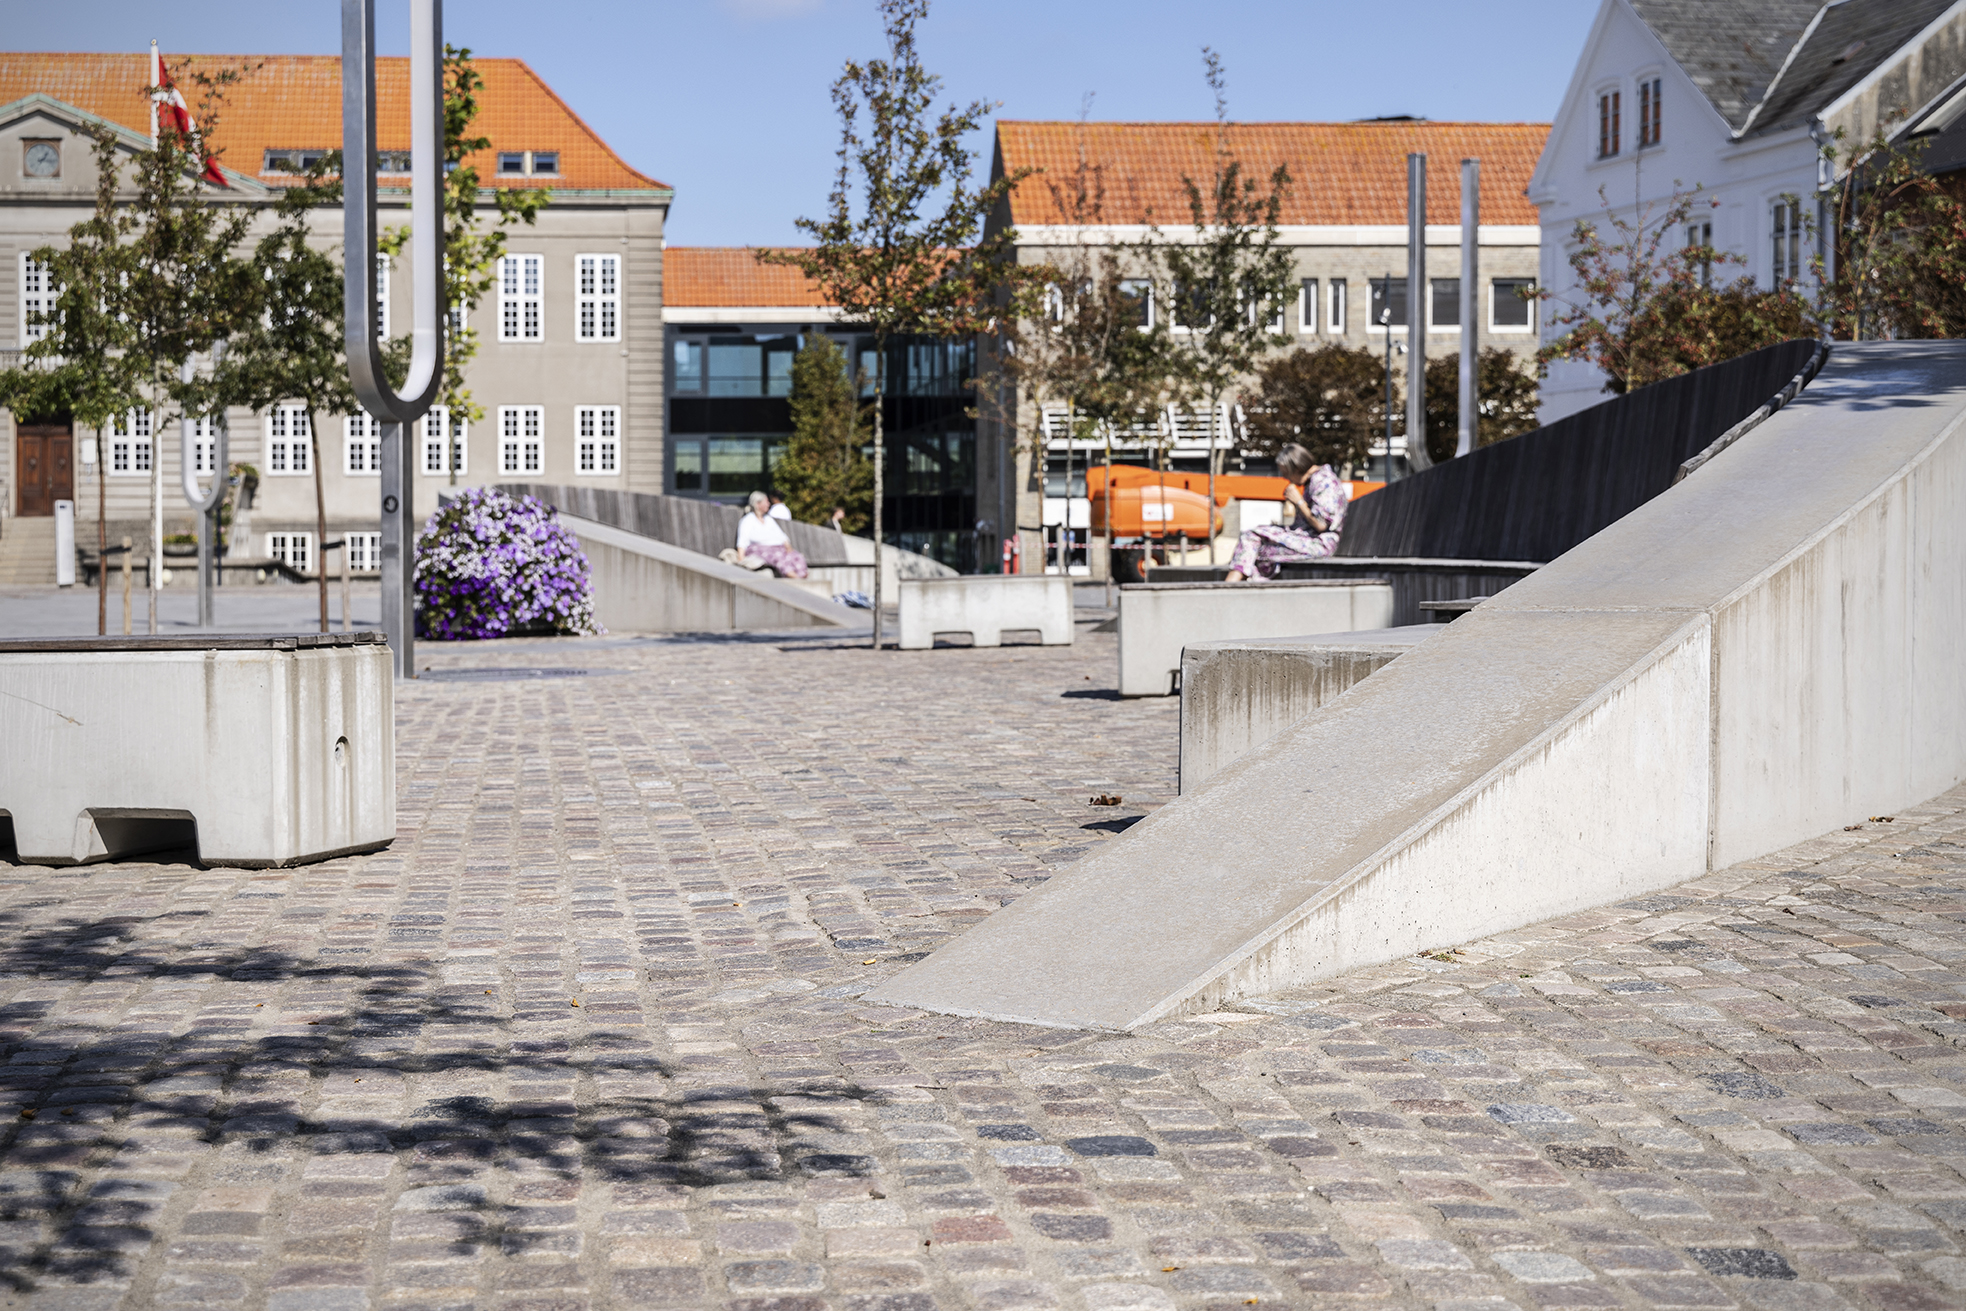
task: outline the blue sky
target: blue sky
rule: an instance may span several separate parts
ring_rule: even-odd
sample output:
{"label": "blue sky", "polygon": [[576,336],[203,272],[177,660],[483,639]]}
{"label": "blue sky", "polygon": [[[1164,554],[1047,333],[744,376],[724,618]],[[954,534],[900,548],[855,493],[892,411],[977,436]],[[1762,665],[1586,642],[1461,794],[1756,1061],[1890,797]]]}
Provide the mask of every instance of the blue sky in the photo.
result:
{"label": "blue sky", "polygon": [[[951,97],[996,99],[1003,118],[1074,119],[1088,93],[1095,120],[1196,119],[1212,113],[1199,48],[1212,44],[1226,59],[1232,117],[1243,120],[1342,120],[1400,113],[1439,119],[1548,120],[1556,109],[1597,7],[1589,0],[1012,0],[938,0],[920,36],[924,57]],[[445,15],[446,36],[483,54],[524,58],[633,166],[677,188],[668,235],[671,244],[740,245],[795,241],[794,217],[819,213],[830,183],[837,129],[827,92],[844,59],[879,53],[880,30],[872,0],[706,0],[663,2],[452,0]],[[171,6],[125,0],[81,0],[67,5],[24,5],[10,12],[3,40],[10,49],[144,51],[153,37],[167,49],[201,53],[337,53],[340,5],[332,0],[192,0]],[[407,53],[407,7],[379,0],[377,37],[386,53]]]}

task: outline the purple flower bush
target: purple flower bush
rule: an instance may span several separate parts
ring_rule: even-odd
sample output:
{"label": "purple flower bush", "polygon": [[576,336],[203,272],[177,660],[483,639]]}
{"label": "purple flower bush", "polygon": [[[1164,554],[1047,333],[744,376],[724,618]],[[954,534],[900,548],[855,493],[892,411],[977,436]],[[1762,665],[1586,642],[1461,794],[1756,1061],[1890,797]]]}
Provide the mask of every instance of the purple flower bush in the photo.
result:
{"label": "purple flower bush", "polygon": [[574,535],[558,522],[555,508],[530,496],[515,499],[491,488],[466,488],[430,517],[418,539],[414,581],[420,633],[435,640],[474,640],[526,634],[591,634],[603,631],[596,621],[590,587],[590,566]]}

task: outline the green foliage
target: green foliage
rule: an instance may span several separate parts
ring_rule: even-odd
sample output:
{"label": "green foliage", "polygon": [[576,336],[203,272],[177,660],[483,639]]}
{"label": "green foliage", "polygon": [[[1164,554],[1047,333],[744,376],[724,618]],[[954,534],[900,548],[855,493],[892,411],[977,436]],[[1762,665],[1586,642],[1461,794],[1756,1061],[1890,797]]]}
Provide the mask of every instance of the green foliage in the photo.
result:
{"label": "green foliage", "polygon": [[[489,137],[469,135],[478,111],[477,94],[484,85],[471,60],[471,50],[445,45],[445,186],[443,204],[445,228],[444,304],[473,310],[496,283],[498,259],[505,253],[509,228],[520,223],[531,225],[551,199],[550,188],[496,188],[492,191],[497,220],[491,228],[481,227],[478,211],[479,176],[465,157],[491,148]],[[448,408],[451,421],[481,422],[485,413],[464,382],[465,367],[478,351],[479,333],[467,314],[461,330],[452,316],[447,316],[443,384],[435,403]],[[385,364],[396,386],[406,374],[413,341],[405,334],[385,346]],[[385,232],[379,244],[383,253],[395,257],[408,247],[412,232],[408,224]]]}
{"label": "green foliage", "polygon": [[[1262,364],[1256,372],[1254,393],[1244,395],[1248,448],[1272,455],[1291,442],[1303,445],[1318,464],[1364,466],[1371,444],[1383,436],[1386,402],[1385,365],[1368,349],[1329,344],[1312,349],[1298,349]],[[1392,394],[1395,411],[1402,405],[1397,376]]]}
{"label": "green foliage", "polygon": [[865,532],[872,516],[873,466],[864,453],[869,407],[859,400],[844,352],[826,335],[813,335],[794,358],[789,401],[793,431],[772,474],[773,483],[797,521],[827,523],[835,506],[847,510],[843,529],[854,534]]}
{"label": "green foliage", "polygon": [[1837,184],[1830,198],[1839,236],[1835,276],[1824,290],[1820,314],[1841,337],[1946,338],[1966,335],[1966,209],[1955,189],[1924,171],[1925,140],[1895,142],[1881,124],[1861,154]]}
{"label": "green foliage", "polygon": [[[1523,369],[1512,351],[1494,347],[1481,348],[1476,363],[1477,399],[1476,446],[1486,446],[1538,428],[1538,380],[1534,373]],[[1429,455],[1437,465],[1454,459],[1458,438],[1459,410],[1459,352],[1429,359],[1425,373]]]}
{"label": "green foliage", "polygon": [[245,322],[231,344],[222,370],[230,402],[258,410],[287,399],[305,401],[312,420],[322,414],[352,414],[358,410],[345,363],[343,266],[340,259],[311,241],[310,214],[315,207],[339,204],[341,188],[330,171],[338,168],[339,160],[325,160],[309,172],[305,183],[284,190],[275,209],[276,223],[252,248],[251,269],[260,312]]}
{"label": "green foliage", "polygon": [[1552,321],[1552,327],[1568,329],[1538,352],[1539,365],[1557,359],[1587,360],[1608,375],[1607,390],[1620,394],[1782,341],[1815,334],[1810,306],[1792,285],[1762,291],[1747,274],[1721,286],[1714,274],[1721,267],[1746,261],[1701,243],[1665,252],[1699,204],[1700,188],[1685,193],[1677,187],[1662,209],[1648,204],[1631,221],[1615,216],[1600,187],[1612,235],[1608,239],[1592,221],[1580,220],[1574,230],[1575,250],[1568,256],[1584,298]]}

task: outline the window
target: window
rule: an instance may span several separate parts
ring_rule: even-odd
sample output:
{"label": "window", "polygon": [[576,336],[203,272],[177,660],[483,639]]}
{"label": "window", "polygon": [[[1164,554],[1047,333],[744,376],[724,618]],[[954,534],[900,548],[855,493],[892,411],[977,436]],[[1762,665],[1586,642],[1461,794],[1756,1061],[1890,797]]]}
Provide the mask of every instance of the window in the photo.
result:
{"label": "window", "polygon": [[499,152],[497,156],[497,173],[502,176],[522,175],[526,173],[525,152]]}
{"label": "window", "polygon": [[504,474],[541,472],[543,465],[543,408],[539,406],[500,406],[499,411],[500,434],[499,449],[499,471]]}
{"label": "window", "polygon": [[541,294],[543,255],[505,255],[499,261],[499,341],[537,341],[543,338]]}
{"label": "window", "polygon": [[699,492],[703,490],[704,452],[702,443],[697,439],[678,440],[675,446],[674,460],[675,476],[675,490]]}
{"label": "window", "polygon": [[1643,148],[1660,144],[1662,140],[1661,96],[1662,90],[1662,78],[1652,78],[1640,82],[1639,88],[1639,107],[1640,113],[1638,146]]}
{"label": "window", "polygon": [[1459,331],[1460,315],[1460,281],[1458,277],[1431,279],[1430,299],[1431,331]]}
{"label": "window", "polygon": [[674,378],[673,389],[677,392],[700,392],[703,385],[704,359],[704,345],[701,341],[679,340],[674,343]]}
{"label": "window", "polygon": [[1598,101],[1599,135],[1598,146],[1598,158],[1616,157],[1620,152],[1621,117],[1621,92],[1611,91],[1600,94]]}
{"label": "window", "polygon": [[376,265],[376,299],[377,333],[379,339],[386,340],[390,334],[389,290],[390,280],[390,260],[389,255],[378,253]]}
{"label": "window", "polygon": [[215,422],[211,417],[199,418],[187,418],[182,420],[183,432],[192,453],[192,470],[195,475],[209,475],[215,472]]}
{"label": "window", "polygon": [[378,152],[378,174],[387,175],[406,175],[412,172],[412,153],[407,150],[384,150]]}
{"label": "window", "polygon": [[1801,257],[1801,217],[1799,204],[1791,197],[1775,201],[1772,207],[1772,263],[1773,287],[1780,288],[1797,280],[1802,276]]}
{"label": "window", "polygon": [[613,475],[619,473],[619,406],[582,406],[576,408],[577,454],[577,473],[585,475]]}
{"label": "window", "polygon": [[1332,333],[1342,335],[1347,331],[1347,280],[1341,278],[1331,279],[1329,291],[1329,328]]}
{"label": "window", "polygon": [[107,433],[110,451],[109,473],[113,475],[149,475],[152,467],[153,437],[153,416],[149,411],[133,411],[111,420]]}
{"label": "window", "polygon": [[559,174],[559,151],[534,151],[532,155],[532,167],[531,172],[535,175],[553,176]]}
{"label": "window", "polygon": [[265,420],[267,473],[274,475],[297,475],[310,473],[310,436],[307,410],[303,404],[291,403],[276,406],[267,413]]}
{"label": "window", "polygon": [[305,173],[323,160],[327,153],[325,149],[268,149],[264,151],[262,173]]}
{"label": "window", "polygon": [[287,565],[298,572],[309,573],[312,558],[313,534],[304,532],[268,533],[268,554],[274,560]]}
{"label": "window", "polygon": [[1408,321],[1407,306],[1407,280],[1403,276],[1372,279],[1369,327],[1382,330],[1387,327],[1405,327]]}
{"label": "window", "polygon": [[345,423],[344,450],[344,474],[354,476],[378,475],[380,471],[380,422],[364,413],[347,416]]}
{"label": "window", "polygon": [[1319,290],[1319,281],[1315,279],[1303,279],[1300,284],[1300,292],[1298,304],[1298,331],[1305,334],[1316,333],[1318,329],[1318,320],[1320,311]]}
{"label": "window", "polygon": [[[1686,230],[1686,247],[1691,248],[1703,248],[1712,246],[1712,224],[1709,219],[1689,224]],[[1700,272],[1700,285],[1709,288],[1712,284],[1712,260],[1704,257],[1701,261]]]}
{"label": "window", "polygon": [[577,340],[614,342],[620,340],[620,255],[576,255]]}
{"label": "window", "polygon": [[1492,330],[1526,332],[1534,329],[1535,281],[1527,278],[1496,278],[1491,283],[1489,326]]}
{"label": "window", "polygon": [[43,339],[51,330],[53,325],[41,320],[54,313],[58,289],[53,281],[49,268],[24,253],[20,257],[20,288],[21,322],[20,341],[24,345]]}
{"label": "window", "polygon": [[[784,397],[790,395],[791,371],[800,338],[789,336],[718,336],[707,339],[707,389],[710,396],[751,397]],[[895,356],[891,353],[888,368],[890,394],[898,394]],[[871,351],[865,361],[869,378],[874,374]]]}
{"label": "window", "polygon": [[1138,325],[1142,330],[1151,329],[1154,325],[1155,304],[1151,281],[1139,279],[1131,279],[1120,282],[1120,291],[1137,302]]}
{"label": "window", "polygon": [[380,532],[345,532],[343,536],[346,543],[345,547],[350,573],[373,572],[379,569]]}
{"label": "window", "polygon": [[467,471],[468,439],[468,421],[461,418],[453,422],[446,406],[433,406],[418,423],[421,454],[421,471],[425,474],[462,474]]}

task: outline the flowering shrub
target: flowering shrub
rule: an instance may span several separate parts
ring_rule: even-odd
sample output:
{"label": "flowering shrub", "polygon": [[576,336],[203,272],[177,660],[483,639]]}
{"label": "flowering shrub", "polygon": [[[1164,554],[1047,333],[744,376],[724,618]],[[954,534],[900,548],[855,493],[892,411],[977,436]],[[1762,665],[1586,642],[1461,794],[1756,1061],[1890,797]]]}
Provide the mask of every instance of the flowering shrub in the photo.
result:
{"label": "flowering shrub", "polygon": [[596,620],[589,584],[589,563],[573,534],[558,523],[554,508],[530,496],[516,499],[490,488],[466,489],[431,516],[418,540],[414,582],[420,633],[436,640],[471,640],[537,633],[588,634],[602,632]]}

